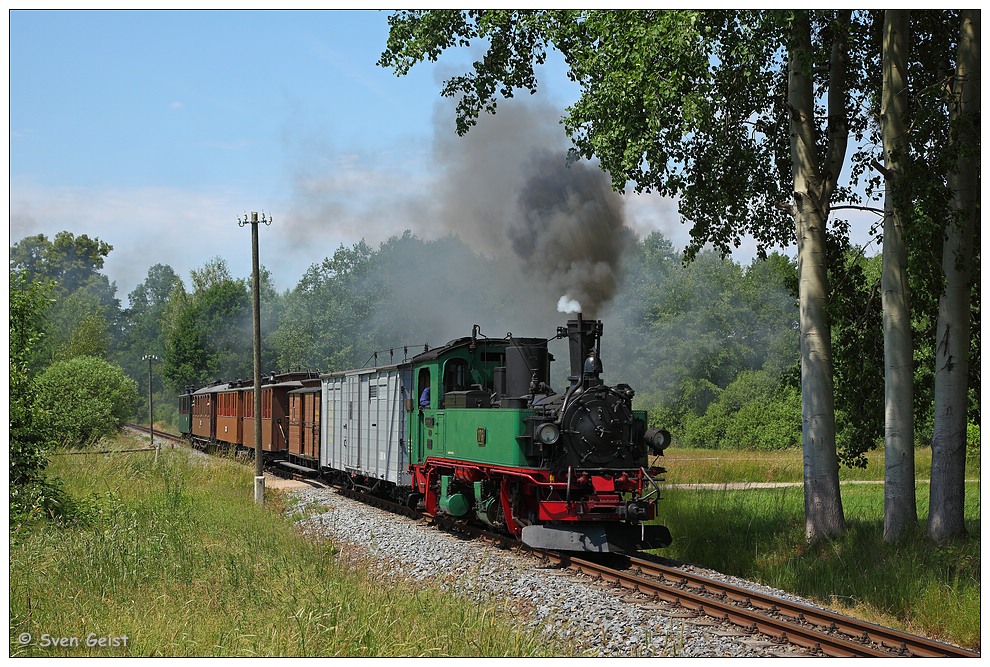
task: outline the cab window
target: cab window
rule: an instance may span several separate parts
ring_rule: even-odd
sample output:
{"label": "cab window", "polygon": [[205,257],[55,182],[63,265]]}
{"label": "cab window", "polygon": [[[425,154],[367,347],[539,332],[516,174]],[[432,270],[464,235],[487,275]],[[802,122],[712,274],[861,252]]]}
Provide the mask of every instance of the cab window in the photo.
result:
{"label": "cab window", "polygon": [[463,391],[469,389],[468,372],[468,365],[466,360],[462,359],[449,359],[444,366],[444,392]]}
{"label": "cab window", "polygon": [[417,392],[416,396],[419,407],[433,407],[435,398],[430,395],[430,387],[431,383],[430,370],[427,368],[422,368],[419,372],[417,382]]}

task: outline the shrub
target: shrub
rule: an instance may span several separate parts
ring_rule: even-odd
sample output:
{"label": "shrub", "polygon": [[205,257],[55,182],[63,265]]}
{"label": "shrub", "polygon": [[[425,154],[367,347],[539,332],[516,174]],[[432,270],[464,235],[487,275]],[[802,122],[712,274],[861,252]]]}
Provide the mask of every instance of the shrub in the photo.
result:
{"label": "shrub", "polygon": [[734,415],[725,432],[726,440],[739,448],[754,448],[760,450],[775,450],[801,446],[802,437],[801,401],[799,392],[790,386],[756,396],[741,405]]}
{"label": "shrub", "polygon": [[967,458],[976,459],[980,459],[980,425],[969,422],[967,425],[967,431],[966,446]]}
{"label": "shrub", "polygon": [[801,408],[800,395],[797,389],[780,383],[773,374],[765,371],[744,371],[718,395],[702,415],[689,415],[684,420],[684,445],[691,447],[706,448],[774,450],[797,446],[801,444]]}
{"label": "shrub", "polygon": [[137,397],[137,385],[121,368],[96,357],[82,356],[53,364],[34,380],[36,407],[47,427],[50,441],[63,446],[86,446],[116,431],[120,425],[131,413]]}
{"label": "shrub", "polygon": [[9,487],[9,513],[11,526],[18,525],[37,512],[52,512],[59,503],[59,489],[45,480],[45,470],[48,464],[47,451],[47,433],[35,407],[35,395],[32,388],[32,363],[44,334],[45,313],[51,302],[52,285],[36,281],[29,283],[24,271],[14,271],[9,274]]}

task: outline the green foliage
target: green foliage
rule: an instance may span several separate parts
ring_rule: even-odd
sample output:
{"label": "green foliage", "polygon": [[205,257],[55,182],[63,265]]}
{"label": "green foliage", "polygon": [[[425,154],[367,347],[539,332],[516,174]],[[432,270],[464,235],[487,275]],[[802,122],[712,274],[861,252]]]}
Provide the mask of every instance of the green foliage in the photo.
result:
{"label": "green foliage", "polygon": [[51,336],[52,345],[47,351],[52,361],[65,360],[80,356],[91,356],[105,358],[108,354],[111,342],[109,316],[109,310],[94,293],[83,288],[62,296],[58,301],[50,314],[49,332]]}
{"label": "green foliage", "polygon": [[36,396],[32,382],[32,360],[43,335],[45,312],[51,302],[52,285],[35,280],[29,283],[26,270],[10,271],[9,294],[9,429],[9,509],[11,525],[15,525],[24,521],[37,512],[55,512],[62,500],[58,487],[45,479],[48,443],[43,414],[39,413]]}
{"label": "green foliage", "polygon": [[884,349],[880,279],[880,257],[865,259],[850,248],[847,241],[841,242],[833,237],[827,249],[836,257],[830,261],[829,279],[833,292],[828,308],[831,326],[835,381],[836,437],[839,460],[846,465],[861,467],[865,465],[865,453],[883,439],[884,417]]}
{"label": "green foliage", "polygon": [[135,415],[144,422],[149,413],[148,398],[149,364],[145,357],[149,355],[157,356],[159,361],[154,362],[150,378],[155,392],[154,403],[156,417],[175,410],[175,391],[164,389],[161,379],[161,361],[164,357],[166,321],[165,316],[172,293],[181,286],[181,280],[170,266],[157,264],[149,269],[146,279],[128,294],[129,308],[123,312],[126,325],[118,356],[118,362],[128,375],[137,382],[139,399],[135,407]]}
{"label": "green foliage", "polygon": [[278,363],[283,368],[294,366],[322,369],[355,367],[365,360],[356,358],[368,353],[366,322],[374,306],[385,295],[381,284],[383,276],[373,271],[373,250],[363,241],[348,249],[342,246],[336,250],[332,258],[327,258],[309,268],[293,291],[287,296],[284,316],[270,339],[278,351]]}
{"label": "green foliage", "polygon": [[969,422],[967,425],[966,448],[966,453],[967,459],[979,460],[981,451],[980,434],[980,425]]}
{"label": "green foliage", "polygon": [[452,236],[426,241],[407,231],[401,236],[391,237],[374,250],[362,241],[349,248],[340,246],[331,257],[310,267],[294,290],[286,296],[284,316],[269,341],[278,351],[278,367],[298,366],[325,369],[341,369],[374,363],[375,352],[379,363],[397,361],[422,351],[424,344],[436,345],[470,332],[470,323],[484,321],[492,312],[511,304],[513,321],[520,321],[527,314],[517,295],[510,293],[503,280],[490,281],[495,269],[493,261],[474,254],[460,239]]}
{"label": "green foliage", "polygon": [[162,316],[164,323],[164,362],[162,372],[168,384],[176,391],[188,385],[201,386],[213,380],[251,377],[253,373],[252,314],[250,281],[234,279],[230,274],[225,261],[215,257],[201,269],[192,271],[193,293],[187,293],[180,287],[173,291]]}
{"label": "green foliage", "polygon": [[683,446],[700,448],[774,450],[801,446],[801,396],[795,387],[780,384],[779,377],[766,371],[744,371],[719,394],[701,416],[689,415],[684,421]]}
{"label": "green foliage", "polygon": [[55,300],[49,310],[46,335],[39,352],[46,361],[70,358],[81,355],[108,357],[119,333],[121,325],[120,303],[115,297],[116,287],[100,271],[113,246],[98,239],[63,231],[50,240],[44,234],[28,237],[10,247],[10,268],[25,270],[28,280],[52,281]]}
{"label": "green foliage", "polygon": [[88,445],[116,431],[124,420],[131,415],[137,396],[137,384],[123,373],[121,368],[96,357],[77,357],[67,361],[55,362],[34,380],[33,387],[36,397],[36,409],[43,416],[47,438],[57,446],[79,447]]}
{"label": "green foliage", "polygon": [[97,273],[103,266],[105,258],[113,248],[110,244],[84,234],[77,237],[67,231],[61,231],[50,241],[42,234],[26,238],[10,247],[10,269],[25,269],[28,279],[53,280],[59,284],[59,289],[67,293],[72,291],[98,277]]}
{"label": "green foliage", "polygon": [[405,74],[417,63],[427,59],[435,62],[441,53],[448,48],[469,46],[473,40],[487,41],[490,47],[476,66],[476,73],[453,77],[444,84],[442,95],[450,97],[461,96],[457,109],[457,132],[463,134],[476,124],[480,112],[494,113],[497,106],[496,94],[510,99],[516,89],[535,91],[537,82],[533,66],[545,62],[550,30],[555,20],[554,13],[506,10],[404,10],[389,17],[390,30],[387,48],[377,63],[384,67],[393,67],[398,74]]}
{"label": "green foliage", "polygon": [[[745,268],[712,252],[702,252],[690,264],[683,265],[668,240],[655,232],[632,248],[627,261],[622,292],[607,320],[614,329],[610,332],[608,356],[610,377],[620,377],[637,389],[638,405],[650,411],[652,425],[668,428],[677,438],[685,437],[697,446],[714,447],[725,440],[725,419],[742,405],[715,407],[709,416],[705,412],[742,373],[760,371],[758,375],[745,375],[749,382],[758,377],[772,384],[793,383],[798,352],[796,301],[790,289],[796,284],[796,266],[778,253]],[[720,425],[703,426],[706,419],[713,419],[721,409]],[[761,401],[786,401],[780,394],[762,396]],[[735,433],[744,442],[754,440],[755,434]],[[777,439],[777,447],[794,441],[789,437]],[[747,446],[738,442],[729,446]]]}
{"label": "green foliage", "polygon": [[148,354],[156,354],[161,356],[165,348],[166,315],[173,293],[182,289],[182,281],[170,266],[157,264],[149,269],[147,278],[128,295],[130,306],[125,312],[128,326],[122,347],[126,358],[128,370],[142,366],[143,357]]}

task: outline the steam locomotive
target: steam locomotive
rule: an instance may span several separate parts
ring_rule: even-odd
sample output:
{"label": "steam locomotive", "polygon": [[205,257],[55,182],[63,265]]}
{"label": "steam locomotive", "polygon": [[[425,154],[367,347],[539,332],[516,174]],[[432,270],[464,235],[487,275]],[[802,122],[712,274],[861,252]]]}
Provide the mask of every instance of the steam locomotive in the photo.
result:
{"label": "steam locomotive", "polygon": [[[647,413],[632,409],[633,390],[625,383],[610,387],[603,383],[600,348],[603,326],[600,320],[584,320],[579,314],[551,338],[484,337],[476,324],[470,334],[396,364],[325,374],[304,373],[272,375],[262,382],[262,449],[270,464],[295,472],[318,475],[439,514],[445,514],[494,527],[535,548],[593,552],[620,552],[667,547],[672,540],[668,528],[654,523],[663,468],[650,465],[651,456],[662,455],[671,438],[664,429],[647,429]],[[180,429],[192,442],[207,446],[223,443],[248,448],[254,447],[253,381],[210,385],[180,396]],[[570,361],[569,386],[560,394],[550,389],[550,340],[567,338]]]}

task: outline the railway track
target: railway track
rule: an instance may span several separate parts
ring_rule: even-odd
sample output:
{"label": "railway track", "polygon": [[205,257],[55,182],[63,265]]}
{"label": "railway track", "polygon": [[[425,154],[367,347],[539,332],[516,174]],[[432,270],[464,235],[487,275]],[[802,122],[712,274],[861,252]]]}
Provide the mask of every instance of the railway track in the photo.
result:
{"label": "railway track", "polygon": [[980,657],[979,653],[955,646],[727,583],[641,557],[609,554],[604,559],[579,557],[570,554],[529,549],[503,535],[419,512],[384,499],[369,500],[364,494],[353,490],[337,489],[343,495],[411,518],[424,519],[444,529],[485,538],[503,548],[520,547],[549,562],[668,606],[736,625],[746,634],[762,634],[783,645],[790,644],[826,656],[843,657]]}
{"label": "railway track", "polygon": [[[980,657],[979,653],[951,645],[727,583],[644,558],[624,555],[608,555],[603,559],[578,557],[570,554],[521,548],[546,561],[666,605],[734,624],[747,634],[762,634],[781,644],[791,644],[826,656],[841,657]],[[412,518],[427,520],[444,529],[486,538],[503,548],[522,546],[503,535],[423,513],[383,499],[370,499],[355,490],[337,489],[343,495]]]}
{"label": "railway track", "polygon": [[[177,443],[185,443],[184,439],[181,436],[163,431],[156,428],[153,432],[155,437],[160,437],[164,440]],[[133,423],[125,423],[124,426],[133,430],[136,430],[147,434],[151,434],[152,430],[149,426]]]}
{"label": "railway track", "polygon": [[[781,644],[790,644],[827,656],[848,657],[980,657],[980,653],[759,592],[693,573],[687,570],[640,557],[611,555],[601,560],[557,552],[547,552],[522,548],[549,562],[670,607],[732,623],[748,634],[762,634]],[[500,534],[410,509],[398,503],[366,494],[356,489],[334,486],[340,494],[407,517],[426,520],[446,530],[485,538],[504,548],[522,545]],[[180,436],[156,430],[155,435],[167,440],[185,442]],[[149,427],[128,423],[131,428],[148,433]]]}
{"label": "railway track", "polygon": [[733,623],[746,632],[764,634],[782,643],[788,643],[829,656],[842,657],[980,657],[979,653],[828,611],[768,595],[638,557],[623,556],[608,564],[569,555],[550,552],[542,555],[552,561],[594,578],[667,604]]}

